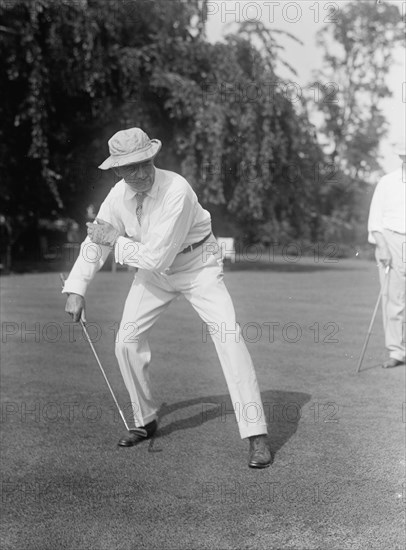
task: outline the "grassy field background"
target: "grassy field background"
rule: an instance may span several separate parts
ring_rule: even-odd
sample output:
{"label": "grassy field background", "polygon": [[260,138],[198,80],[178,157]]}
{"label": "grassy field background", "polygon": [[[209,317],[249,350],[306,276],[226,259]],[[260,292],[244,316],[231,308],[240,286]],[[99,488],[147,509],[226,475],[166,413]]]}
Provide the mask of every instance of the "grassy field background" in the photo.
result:
{"label": "grassy field background", "polygon": [[[385,371],[379,367],[385,356],[380,311],[360,375],[353,374],[379,290],[375,264],[361,260],[340,260],[336,263],[314,262],[309,258],[294,263],[276,259],[271,262],[236,264],[226,272],[226,281],[255,364],[268,418],[273,465],[259,472],[247,468],[248,442],[240,440],[223,375],[212,343],[206,340],[202,323],[184,299],[177,300],[155,326],[151,338],[153,356],[150,370],[155,392],[162,402],[157,437],[130,450],[116,447],[124,430],[101,374],[79,329],[70,327],[57,274],[35,274],[4,277],[1,281],[2,297],[2,476],[2,550],[131,550],[242,549],[399,550],[404,548],[405,466],[405,367]],[[114,357],[114,337],[132,273],[99,273],[89,290],[87,316],[96,346],[121,403],[129,417],[128,397]],[[273,336],[269,323],[276,323]]]}

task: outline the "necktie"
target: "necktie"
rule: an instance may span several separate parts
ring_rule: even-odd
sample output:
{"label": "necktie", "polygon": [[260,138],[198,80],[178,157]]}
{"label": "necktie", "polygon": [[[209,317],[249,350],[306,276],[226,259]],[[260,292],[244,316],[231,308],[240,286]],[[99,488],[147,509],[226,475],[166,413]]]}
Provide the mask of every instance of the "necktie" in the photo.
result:
{"label": "necktie", "polygon": [[136,196],[137,205],[136,208],[136,214],[139,225],[141,225],[142,213],[142,209],[144,200],[146,195],[144,194],[146,193],[137,193]]}

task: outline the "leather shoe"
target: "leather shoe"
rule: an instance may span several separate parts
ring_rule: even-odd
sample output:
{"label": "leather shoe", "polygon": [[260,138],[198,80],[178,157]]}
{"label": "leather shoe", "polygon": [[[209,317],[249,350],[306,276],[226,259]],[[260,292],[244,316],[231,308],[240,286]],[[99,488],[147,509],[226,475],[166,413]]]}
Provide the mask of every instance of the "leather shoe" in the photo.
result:
{"label": "leather shoe", "polygon": [[402,365],[406,364],[405,363],[404,361],[401,361],[394,358],[390,358],[389,360],[385,362],[382,366],[382,368],[393,368]]}
{"label": "leather shoe", "polygon": [[249,437],[250,444],[249,451],[249,464],[248,464],[250,468],[264,468],[268,467],[271,463],[271,454],[269,448],[267,444],[267,436],[263,434],[264,435],[260,435]]}
{"label": "leather shoe", "polygon": [[119,440],[118,444],[119,446],[130,447],[135,445],[152,437],[157,429],[157,421],[155,420],[143,427],[139,427],[134,429],[129,430],[128,434],[124,436]]}

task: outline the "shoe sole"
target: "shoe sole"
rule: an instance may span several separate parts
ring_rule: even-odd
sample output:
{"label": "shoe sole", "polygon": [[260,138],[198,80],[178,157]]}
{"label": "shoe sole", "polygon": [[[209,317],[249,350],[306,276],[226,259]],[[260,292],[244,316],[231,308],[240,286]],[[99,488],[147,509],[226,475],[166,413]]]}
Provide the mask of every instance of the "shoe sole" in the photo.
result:
{"label": "shoe sole", "polygon": [[268,467],[272,464],[270,463],[266,464],[250,463],[248,464],[249,468],[256,469],[263,469]]}

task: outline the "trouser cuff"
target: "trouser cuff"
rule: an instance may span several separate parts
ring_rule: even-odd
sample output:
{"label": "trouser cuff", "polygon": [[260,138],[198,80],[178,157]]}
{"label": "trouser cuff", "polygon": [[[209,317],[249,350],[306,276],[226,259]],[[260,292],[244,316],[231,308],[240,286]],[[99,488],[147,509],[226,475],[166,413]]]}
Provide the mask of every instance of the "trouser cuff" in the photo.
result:
{"label": "trouser cuff", "polygon": [[155,420],[157,420],[157,415],[156,413],[152,413],[147,416],[145,416],[141,418],[134,418],[134,423],[136,427],[143,427],[151,422]]}
{"label": "trouser cuff", "polygon": [[250,426],[243,426],[239,427],[239,428],[241,439],[243,439],[254,436],[261,435],[266,435],[268,434],[267,425],[265,424],[254,424]]}

